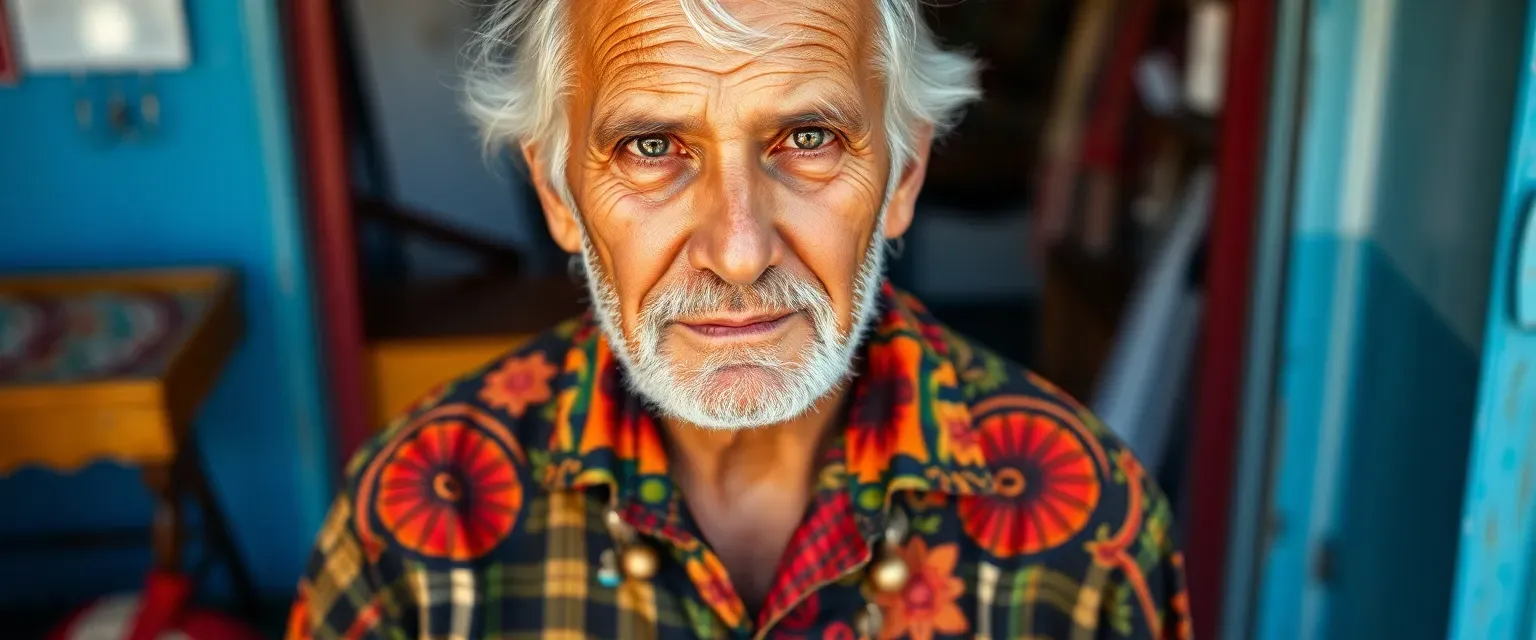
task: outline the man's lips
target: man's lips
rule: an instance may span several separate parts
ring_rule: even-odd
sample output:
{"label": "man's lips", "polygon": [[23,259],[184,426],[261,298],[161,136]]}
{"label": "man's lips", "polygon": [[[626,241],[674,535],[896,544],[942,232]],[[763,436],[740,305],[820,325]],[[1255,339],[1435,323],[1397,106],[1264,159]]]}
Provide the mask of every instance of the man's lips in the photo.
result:
{"label": "man's lips", "polygon": [[772,314],[762,314],[751,316],[703,318],[679,321],[678,324],[702,336],[720,338],[745,337],[768,333],[781,327],[795,312],[781,312]]}

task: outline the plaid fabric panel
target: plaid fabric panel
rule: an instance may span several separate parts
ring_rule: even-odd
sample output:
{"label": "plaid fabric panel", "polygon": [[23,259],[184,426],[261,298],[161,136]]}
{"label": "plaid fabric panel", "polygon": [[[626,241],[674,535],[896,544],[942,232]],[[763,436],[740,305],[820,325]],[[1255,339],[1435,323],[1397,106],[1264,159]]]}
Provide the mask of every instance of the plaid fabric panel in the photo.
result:
{"label": "plaid fabric panel", "polygon": [[419,607],[427,613],[422,622],[422,636],[447,640],[469,640],[471,636],[471,622],[478,609],[477,575],[471,569],[459,567],[438,571],[418,569],[409,573],[414,589],[413,596]]}
{"label": "plaid fabric panel", "polygon": [[543,581],[543,626],[546,632],[554,630],[579,630],[585,626],[587,617],[587,602],[589,598],[590,566],[586,545],[585,522],[587,515],[584,498],[578,494],[556,493],[549,496],[549,533],[546,537],[545,570]]}
{"label": "plaid fabric panel", "polygon": [[793,534],[787,548],[794,551],[782,559],[773,585],[759,615],[759,626],[768,626],[787,613],[788,609],[807,596],[812,589],[833,581],[852,571],[869,560],[870,552],[859,528],[854,521],[853,510],[846,492],[820,492],[805,521]]}

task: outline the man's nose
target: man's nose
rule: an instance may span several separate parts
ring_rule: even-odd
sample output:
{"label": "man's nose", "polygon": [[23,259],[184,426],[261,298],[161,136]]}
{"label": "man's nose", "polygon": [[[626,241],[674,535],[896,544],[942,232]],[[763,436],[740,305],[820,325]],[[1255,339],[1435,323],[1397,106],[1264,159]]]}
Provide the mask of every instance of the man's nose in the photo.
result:
{"label": "man's nose", "polygon": [[783,260],[785,245],[776,228],[767,192],[766,175],[750,160],[733,162],[720,162],[701,186],[709,191],[699,200],[698,219],[688,246],[688,258],[695,269],[711,271],[727,283],[744,286],[754,283],[768,267],[778,265]]}

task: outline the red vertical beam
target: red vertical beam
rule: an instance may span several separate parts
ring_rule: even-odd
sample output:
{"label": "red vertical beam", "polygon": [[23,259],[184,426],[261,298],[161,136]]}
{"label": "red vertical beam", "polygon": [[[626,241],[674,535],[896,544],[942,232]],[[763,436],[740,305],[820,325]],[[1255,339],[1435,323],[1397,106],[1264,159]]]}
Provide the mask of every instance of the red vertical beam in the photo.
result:
{"label": "red vertical beam", "polygon": [[10,31],[7,21],[7,13],[6,0],[0,0],[0,86],[8,86],[15,83],[19,76],[18,63],[10,40],[14,37]]}
{"label": "red vertical beam", "polygon": [[1220,124],[1217,157],[1219,179],[1215,195],[1206,279],[1207,300],[1202,338],[1198,403],[1194,433],[1191,478],[1192,500],[1188,542],[1189,555],[1187,571],[1196,637],[1216,638],[1220,624],[1230,520],[1230,504],[1241,401],[1250,291],[1254,224],[1260,201],[1274,17],[1274,0],[1232,0],[1224,106]]}
{"label": "red vertical beam", "polygon": [[313,238],[313,256],[322,313],[324,348],[335,427],[335,442],[342,464],[369,434],[365,380],[365,351],[345,127],[335,37],[335,17],[330,0],[290,0],[286,3],[289,20],[289,62],[293,85],[300,162],[307,191],[306,200]]}

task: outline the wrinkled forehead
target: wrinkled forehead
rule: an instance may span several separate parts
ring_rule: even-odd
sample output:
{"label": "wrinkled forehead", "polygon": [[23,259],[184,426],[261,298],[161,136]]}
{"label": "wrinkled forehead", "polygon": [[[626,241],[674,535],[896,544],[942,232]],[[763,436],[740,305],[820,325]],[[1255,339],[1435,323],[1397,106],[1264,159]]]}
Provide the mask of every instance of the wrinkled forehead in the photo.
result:
{"label": "wrinkled forehead", "polygon": [[[872,61],[875,8],[868,0],[582,0],[573,3],[570,15],[577,75],[576,99],[595,107],[636,93],[722,91],[747,87],[777,87],[788,90],[808,83],[821,93],[843,93],[847,99],[866,99],[873,84]],[[746,41],[746,51],[714,47],[689,20],[689,7],[711,31],[740,38],[740,31],[730,29],[732,20],[765,37]],[[725,10],[723,14],[711,14],[709,4]]]}

